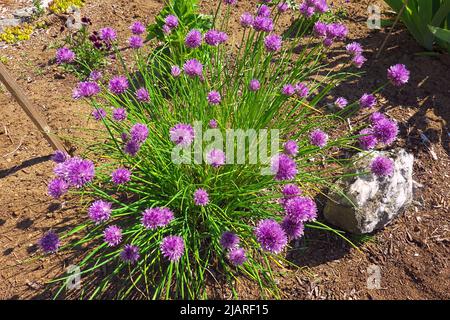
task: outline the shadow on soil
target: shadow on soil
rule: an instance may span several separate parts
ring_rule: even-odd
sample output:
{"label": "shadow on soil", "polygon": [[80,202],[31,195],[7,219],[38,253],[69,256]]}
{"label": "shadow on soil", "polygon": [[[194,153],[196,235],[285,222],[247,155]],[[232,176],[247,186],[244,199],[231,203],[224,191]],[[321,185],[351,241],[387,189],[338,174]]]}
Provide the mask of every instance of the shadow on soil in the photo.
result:
{"label": "shadow on soil", "polygon": [[41,156],[37,157],[27,160],[23,161],[22,163],[16,166],[6,169],[0,170],[0,179],[4,178],[17,172],[21,170],[43,162],[45,162],[51,159],[51,155],[47,155],[45,156]]}

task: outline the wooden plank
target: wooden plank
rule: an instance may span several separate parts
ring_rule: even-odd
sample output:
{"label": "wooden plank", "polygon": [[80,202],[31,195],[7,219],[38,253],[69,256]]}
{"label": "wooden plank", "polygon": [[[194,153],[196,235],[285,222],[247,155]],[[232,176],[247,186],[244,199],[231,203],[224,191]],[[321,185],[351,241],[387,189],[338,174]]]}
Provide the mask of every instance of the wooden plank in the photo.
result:
{"label": "wooden plank", "polygon": [[65,146],[57,136],[51,135],[51,131],[45,120],[39,112],[31,102],[30,102],[25,93],[19,86],[15,80],[11,76],[6,69],[2,63],[0,63],[0,80],[6,87],[16,100],[34,124],[44,136],[54,150],[66,150]]}

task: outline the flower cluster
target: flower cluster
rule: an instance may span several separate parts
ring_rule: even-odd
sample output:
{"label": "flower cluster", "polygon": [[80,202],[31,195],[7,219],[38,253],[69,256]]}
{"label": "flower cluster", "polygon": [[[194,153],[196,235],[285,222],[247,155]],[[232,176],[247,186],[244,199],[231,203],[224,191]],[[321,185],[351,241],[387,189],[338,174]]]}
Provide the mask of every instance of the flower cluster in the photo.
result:
{"label": "flower cluster", "polygon": [[146,140],[148,136],[149,132],[148,128],[145,124],[137,123],[131,127],[129,135],[124,135],[124,149],[123,149],[125,153],[131,156],[136,156],[140,149],[142,145]]}
{"label": "flower cluster", "polygon": [[302,15],[303,15],[308,18],[312,16],[316,13],[324,13],[328,11],[328,6],[326,0],[306,0],[302,3],[301,3],[299,8]]}
{"label": "flower cluster", "polygon": [[247,261],[246,251],[238,246],[240,241],[239,237],[235,234],[229,231],[223,232],[219,242],[224,250],[228,251],[227,257],[231,264],[237,266],[241,265]]}
{"label": "flower cluster", "polygon": [[73,62],[75,60],[76,56],[74,52],[68,48],[67,47],[63,47],[59,49],[58,48],[56,55],[56,60],[58,64],[69,63]]}
{"label": "flower cluster", "polygon": [[353,42],[346,45],[346,50],[352,57],[352,62],[355,67],[360,68],[364,65],[363,64],[368,60],[363,56],[363,49],[361,45],[357,42]]}
{"label": "flower cluster", "polygon": [[342,41],[346,39],[348,31],[347,27],[345,25],[338,23],[332,23],[328,24],[321,21],[317,21],[314,25],[313,30],[316,36],[323,39],[323,44],[325,47],[329,47],[336,41]]}
{"label": "flower cluster", "polygon": [[164,25],[163,25],[162,29],[165,34],[170,34],[172,31],[173,30],[178,27],[178,18],[174,15],[170,15],[166,16]]}
{"label": "flower cluster", "polygon": [[398,126],[396,122],[388,118],[384,115],[378,112],[376,112],[371,115],[370,120],[371,126],[360,131],[359,143],[361,148],[364,150],[370,150],[376,147],[377,143],[381,143],[388,146],[392,144],[395,140],[398,134]]}
{"label": "flower cluster", "polygon": [[60,151],[54,154],[54,159],[57,163],[54,169],[55,176],[57,177],[51,180],[48,186],[48,193],[54,198],[58,198],[65,194],[70,188],[80,188],[93,180],[95,173],[94,164],[89,160],[83,159],[79,157],[70,157],[67,155],[62,156]]}

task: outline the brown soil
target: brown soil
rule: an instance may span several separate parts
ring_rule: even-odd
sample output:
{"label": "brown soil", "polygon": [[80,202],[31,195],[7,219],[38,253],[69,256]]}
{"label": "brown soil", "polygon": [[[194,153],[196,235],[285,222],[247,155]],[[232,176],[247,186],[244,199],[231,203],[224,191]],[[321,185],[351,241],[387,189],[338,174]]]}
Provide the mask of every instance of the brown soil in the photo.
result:
{"label": "brown soil", "polygon": [[[423,51],[402,26],[397,27],[378,60],[374,57],[388,30],[370,30],[366,28],[367,7],[373,0],[354,0],[344,6],[348,13],[347,24],[350,30],[350,38],[362,42],[367,50],[368,63],[364,69],[367,75],[359,82],[338,88],[335,93],[355,100],[366,90],[377,87],[384,80],[386,67],[397,62],[406,64],[411,71],[411,82],[400,91],[389,86],[379,97],[382,110],[401,123],[401,136],[396,145],[407,149],[415,154],[414,180],[423,186],[417,188],[413,205],[400,217],[383,230],[373,235],[372,240],[361,245],[359,252],[331,234],[308,232],[303,240],[289,253],[289,258],[305,268],[298,271],[288,270],[278,279],[285,299],[450,299],[449,240],[448,191],[449,171],[449,140],[448,125],[450,110],[450,58],[446,53],[434,56],[416,55]],[[84,213],[77,210],[77,199],[67,199],[62,205],[50,200],[46,193],[46,182],[51,178],[52,166],[48,156],[53,152],[10,95],[3,87],[0,93],[1,110],[0,119],[0,299],[48,298],[44,293],[44,283],[63,271],[71,262],[62,255],[40,258],[36,254],[36,240],[48,229],[63,230]],[[78,128],[92,126],[89,120],[90,106],[71,100],[71,91],[77,80],[70,75],[64,74],[51,62],[55,52],[54,45],[65,36],[60,30],[64,21],[54,16],[49,18],[50,28],[35,33],[31,40],[1,49],[1,55],[9,58],[7,67],[36,104],[54,130],[63,136],[80,136]],[[128,24],[137,19],[150,23],[162,6],[162,1],[137,0],[97,1],[89,1],[81,11],[91,18],[96,29],[113,23],[123,37],[128,34]],[[371,264],[381,267],[381,289],[367,289],[368,268]],[[243,298],[255,298],[252,287],[239,286]],[[249,10],[255,1],[240,1],[237,11]],[[425,134],[431,142],[429,146],[423,143],[419,133]],[[209,11],[211,4],[203,0],[202,9]],[[217,291],[217,299],[226,297]],[[382,1],[376,1],[384,9]]]}

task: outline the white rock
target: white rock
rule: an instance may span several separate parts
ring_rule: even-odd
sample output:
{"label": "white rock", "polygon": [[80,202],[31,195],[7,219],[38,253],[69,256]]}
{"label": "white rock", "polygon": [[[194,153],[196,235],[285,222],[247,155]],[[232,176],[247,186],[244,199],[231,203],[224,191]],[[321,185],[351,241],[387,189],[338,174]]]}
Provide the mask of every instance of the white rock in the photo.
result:
{"label": "white rock", "polygon": [[[412,177],[414,156],[403,149],[399,149],[388,152],[384,151],[383,152],[377,151],[369,153],[361,153],[355,156],[357,160],[355,167],[350,171],[353,173],[363,173],[355,177],[341,179],[337,181],[337,186],[341,193],[337,192],[331,192],[324,210],[324,216],[327,221],[340,228],[353,233],[361,234],[370,233],[383,227],[402,212],[407,205],[410,204],[413,198],[413,181]],[[394,171],[392,175],[388,177],[377,177],[370,173],[370,163],[375,157],[380,155],[388,157],[394,160]]]}

